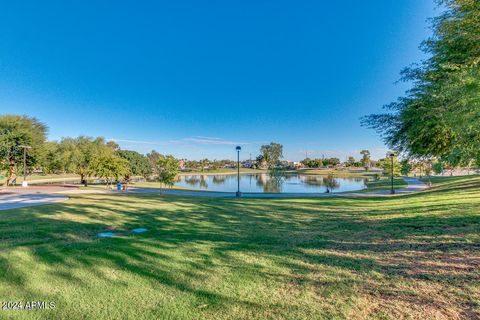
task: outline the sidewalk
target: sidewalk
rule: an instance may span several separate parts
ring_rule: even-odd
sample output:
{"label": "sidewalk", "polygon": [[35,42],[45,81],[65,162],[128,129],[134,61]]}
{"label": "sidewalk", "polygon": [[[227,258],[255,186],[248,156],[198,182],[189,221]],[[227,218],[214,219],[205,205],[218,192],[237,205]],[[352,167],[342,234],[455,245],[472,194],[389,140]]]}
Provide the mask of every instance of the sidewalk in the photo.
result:
{"label": "sidewalk", "polygon": [[65,201],[70,199],[66,196],[51,194],[28,194],[8,193],[0,196],[0,210],[6,210],[27,207],[53,203]]}

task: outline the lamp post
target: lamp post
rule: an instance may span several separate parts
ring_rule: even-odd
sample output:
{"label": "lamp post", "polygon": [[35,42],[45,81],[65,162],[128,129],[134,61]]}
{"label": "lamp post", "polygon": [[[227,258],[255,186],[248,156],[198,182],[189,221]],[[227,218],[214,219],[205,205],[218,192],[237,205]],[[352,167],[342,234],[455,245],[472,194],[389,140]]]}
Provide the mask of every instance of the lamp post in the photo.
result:
{"label": "lamp post", "polygon": [[26,180],[27,171],[26,170],[26,153],[27,149],[31,149],[31,146],[24,145],[20,145],[17,147],[22,148],[23,148],[23,162],[24,176],[22,184],[22,187],[28,187],[28,183]]}
{"label": "lamp post", "polygon": [[236,197],[241,197],[240,186],[240,168],[239,155],[241,148],[242,147],[238,146],[236,147],[237,155],[237,188]]}
{"label": "lamp post", "polygon": [[391,189],[390,194],[395,194],[394,185],[394,159],[395,155],[394,153],[390,153],[389,156],[391,160]]}

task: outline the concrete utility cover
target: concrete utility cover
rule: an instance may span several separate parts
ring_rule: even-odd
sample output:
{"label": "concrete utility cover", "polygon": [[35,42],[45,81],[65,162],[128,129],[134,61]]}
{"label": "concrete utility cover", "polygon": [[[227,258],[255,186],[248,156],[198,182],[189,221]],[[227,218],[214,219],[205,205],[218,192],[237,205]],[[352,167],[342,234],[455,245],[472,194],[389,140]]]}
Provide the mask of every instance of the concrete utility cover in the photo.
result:
{"label": "concrete utility cover", "polygon": [[112,232],[100,232],[102,233],[98,233],[97,236],[102,237],[111,237],[116,236],[116,234]]}
{"label": "concrete utility cover", "polygon": [[147,229],[143,228],[135,228],[137,229],[132,229],[132,232],[137,233],[142,233],[147,231]]}

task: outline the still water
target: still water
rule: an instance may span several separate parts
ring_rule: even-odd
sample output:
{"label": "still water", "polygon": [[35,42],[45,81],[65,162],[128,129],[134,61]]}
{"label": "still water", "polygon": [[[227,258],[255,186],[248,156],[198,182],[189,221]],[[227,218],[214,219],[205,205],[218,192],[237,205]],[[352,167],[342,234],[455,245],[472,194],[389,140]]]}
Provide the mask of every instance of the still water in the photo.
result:
{"label": "still water", "polygon": [[[264,192],[273,193],[321,193],[329,191],[332,192],[342,192],[360,190],[366,188],[366,179],[359,178],[323,176],[317,175],[286,175],[282,177],[274,177],[267,174],[242,174],[240,177],[240,192],[253,192],[260,193]],[[186,175],[180,176],[176,186],[192,189],[225,192],[233,192],[237,191],[237,175]]]}

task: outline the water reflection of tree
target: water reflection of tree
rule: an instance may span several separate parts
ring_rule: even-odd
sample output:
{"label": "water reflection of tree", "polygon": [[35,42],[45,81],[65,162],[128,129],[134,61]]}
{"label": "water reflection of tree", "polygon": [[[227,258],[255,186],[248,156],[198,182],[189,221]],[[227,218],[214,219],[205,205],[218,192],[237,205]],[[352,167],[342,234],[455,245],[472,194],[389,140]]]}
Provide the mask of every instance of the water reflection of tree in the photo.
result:
{"label": "water reflection of tree", "polygon": [[257,186],[262,188],[263,192],[278,193],[282,192],[282,188],[284,181],[285,177],[283,173],[275,172],[270,172],[267,174],[262,174],[255,176]]}
{"label": "water reflection of tree", "polygon": [[328,176],[323,177],[323,183],[326,187],[327,188],[326,192],[329,193],[336,189],[340,187],[340,183],[334,178],[333,174],[326,175]]}
{"label": "water reflection of tree", "polygon": [[215,176],[217,175],[213,176],[212,182],[215,184],[224,184],[226,180],[226,176]]}
{"label": "water reflection of tree", "polygon": [[199,184],[200,179],[196,176],[185,176],[184,179],[185,183],[192,186],[197,186],[195,185]]}
{"label": "water reflection of tree", "polygon": [[185,176],[184,179],[185,183],[191,186],[199,186],[202,188],[208,188],[207,177],[203,175],[201,176]]}
{"label": "water reflection of tree", "polygon": [[305,176],[303,180],[303,181],[306,185],[315,186],[324,186],[323,177],[317,176]]}
{"label": "water reflection of tree", "polygon": [[200,182],[199,180],[200,187],[206,189],[208,188],[207,177],[208,176],[203,175],[201,176],[200,177]]}

